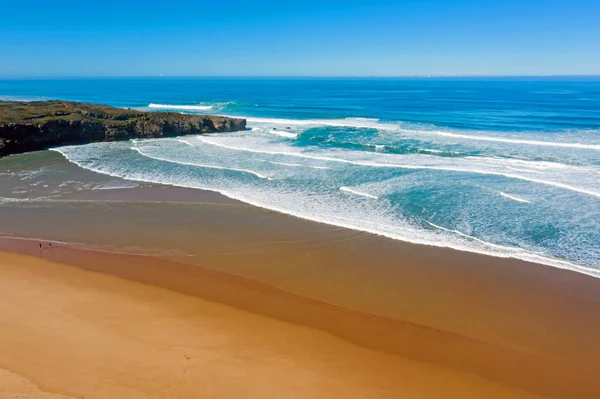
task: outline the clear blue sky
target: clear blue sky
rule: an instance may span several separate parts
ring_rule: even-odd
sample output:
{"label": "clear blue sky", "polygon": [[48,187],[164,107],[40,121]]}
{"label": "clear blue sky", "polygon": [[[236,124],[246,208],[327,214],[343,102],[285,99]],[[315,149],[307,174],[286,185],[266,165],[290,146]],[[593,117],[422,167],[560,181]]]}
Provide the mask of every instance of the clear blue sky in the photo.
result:
{"label": "clear blue sky", "polygon": [[4,2],[0,9],[0,76],[191,76],[387,76],[441,74],[533,75],[554,74],[600,74],[600,0],[285,0],[277,1],[255,0],[168,1],[164,0],[77,1],[19,0]]}

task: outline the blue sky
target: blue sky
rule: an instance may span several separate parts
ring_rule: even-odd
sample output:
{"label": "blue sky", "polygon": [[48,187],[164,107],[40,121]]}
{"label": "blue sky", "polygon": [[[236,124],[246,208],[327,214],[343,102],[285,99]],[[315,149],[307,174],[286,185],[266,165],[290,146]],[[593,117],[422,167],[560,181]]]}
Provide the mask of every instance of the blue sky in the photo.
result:
{"label": "blue sky", "polygon": [[0,77],[119,76],[401,76],[414,75],[505,75],[600,74],[600,0],[592,0],[307,0],[294,2],[257,0],[167,1],[64,1],[31,0],[5,2],[1,8],[0,39]]}

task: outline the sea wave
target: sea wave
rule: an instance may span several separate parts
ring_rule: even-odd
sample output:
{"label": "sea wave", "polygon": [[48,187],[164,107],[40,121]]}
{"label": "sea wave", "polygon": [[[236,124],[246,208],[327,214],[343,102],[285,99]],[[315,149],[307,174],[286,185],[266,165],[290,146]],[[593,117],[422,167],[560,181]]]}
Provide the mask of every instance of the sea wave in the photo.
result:
{"label": "sea wave", "polygon": [[276,135],[281,137],[290,138],[294,139],[298,137],[298,134],[275,129],[272,129],[268,132],[271,134]]}
{"label": "sea wave", "polygon": [[[249,204],[305,219],[367,232],[412,243],[451,248],[505,258],[515,258],[576,271],[600,278],[600,270],[520,248],[490,243],[459,231],[428,222],[436,231],[425,231],[409,223],[397,221],[401,224],[390,224],[378,214],[367,214],[357,218],[357,212],[362,214],[361,206],[341,206],[337,202],[329,204],[330,212],[317,212],[313,209],[314,203],[303,197],[302,191],[287,192],[283,191],[274,194],[257,186],[244,188],[239,186],[235,188],[220,187],[209,184],[203,184],[199,181],[179,178],[171,174],[163,174],[158,171],[142,170],[132,173],[119,162],[111,166],[94,157],[94,162],[83,162],[89,155],[77,148],[67,148],[53,149],[64,155],[69,161],[86,169],[111,176],[150,183],[163,184],[214,191]],[[341,208],[350,212],[346,215],[340,213]],[[304,193],[315,201],[316,197],[309,193]]]}
{"label": "sea wave", "polygon": [[269,180],[270,178],[265,175],[251,170],[220,166],[189,162],[178,160],[174,160],[166,158],[161,157],[157,157],[146,153],[141,149],[137,147],[131,147],[131,149],[137,152],[141,155],[148,158],[164,162],[167,162],[182,165],[214,169],[226,170],[239,172],[251,174],[259,178]]}
{"label": "sea wave", "polygon": [[329,170],[333,168],[322,166],[307,165],[303,164],[291,163],[280,162],[266,161],[272,164],[277,165],[287,166],[294,167],[302,167],[314,169],[325,170]]}
{"label": "sea wave", "polygon": [[207,111],[213,109],[213,105],[180,105],[162,104],[158,104],[152,103],[148,105],[148,108],[161,109],[183,110],[196,111]]}
{"label": "sea wave", "polygon": [[[323,126],[355,128],[360,129],[374,129],[382,131],[390,131],[409,136],[422,137],[436,137],[444,139],[455,139],[486,142],[510,145],[521,145],[535,147],[548,147],[600,151],[600,143],[592,142],[582,142],[556,141],[544,139],[533,139],[527,136],[537,135],[533,132],[529,133],[525,132],[520,133],[518,137],[513,137],[516,133],[471,131],[467,133],[450,129],[442,129],[433,125],[418,125],[401,121],[383,121],[377,118],[355,117],[332,119],[295,119],[273,118],[239,115],[229,115],[236,117],[241,117],[246,119],[250,128],[270,126],[269,133],[288,138],[296,138],[299,134],[280,130],[283,127],[307,128]],[[235,102],[230,102],[221,103],[192,105],[166,104],[150,103],[147,108],[198,112],[203,111],[214,111],[223,110]]]}
{"label": "sea wave", "polygon": [[[237,151],[303,158],[330,162],[341,163],[380,168],[421,169],[489,175],[503,176],[507,178],[522,180],[568,190],[600,198],[600,188],[596,190],[559,181],[544,179],[538,177],[512,173],[505,170],[495,170],[490,168],[497,166],[500,159],[491,158],[476,157],[450,158],[454,163],[447,162],[444,164],[439,162],[439,157],[423,155],[410,158],[407,154],[399,158],[390,158],[393,154],[368,153],[378,155],[378,160],[364,159],[365,154],[358,152],[354,154],[350,151],[323,151],[312,153],[303,152],[299,150],[286,147],[255,148],[236,145],[225,144],[223,139],[216,139],[198,136],[197,139],[207,144]],[[387,154],[389,160],[412,160],[416,163],[382,162]],[[353,159],[343,158],[348,155],[358,155],[358,158]],[[591,177],[598,174],[598,170],[586,169],[591,173],[595,173]],[[482,163],[488,162],[487,166],[491,169],[482,169]],[[519,161],[518,165],[523,165],[525,161]],[[508,163],[512,160],[505,159],[504,163]],[[546,166],[552,163],[542,163]],[[540,164],[532,161],[534,165]]]}
{"label": "sea wave", "polygon": [[326,126],[349,127],[363,128],[386,129],[396,129],[397,125],[389,123],[381,123],[379,119],[373,118],[361,118],[325,119],[292,119],[270,118],[247,116],[240,116],[246,119],[249,124],[263,124],[283,126],[300,126],[304,127],[317,126]]}
{"label": "sea wave", "polygon": [[426,133],[433,134],[445,137],[459,138],[464,139],[473,140],[494,142],[510,144],[520,144],[536,146],[558,147],[567,148],[586,149],[600,151],[600,144],[571,143],[547,141],[530,140],[522,139],[516,139],[496,137],[484,136],[469,135],[438,131],[436,132],[425,132]]}
{"label": "sea wave", "polygon": [[384,122],[376,118],[363,118],[359,117],[338,119],[291,119],[267,118],[248,116],[240,116],[246,119],[251,129],[255,125],[283,126],[288,127],[302,127],[306,128],[322,126],[357,128],[372,129],[397,132],[406,135],[419,137],[420,136],[438,137],[448,139],[456,139],[491,142],[502,144],[565,148],[600,151],[600,144],[596,143],[576,142],[567,142],[547,140],[535,140],[524,137],[531,134],[526,132],[521,134],[521,137],[504,137],[502,132],[492,135],[483,132],[475,131],[466,134],[462,132],[454,132],[450,130],[441,130],[435,126],[424,126],[414,125],[400,121],[396,122]]}

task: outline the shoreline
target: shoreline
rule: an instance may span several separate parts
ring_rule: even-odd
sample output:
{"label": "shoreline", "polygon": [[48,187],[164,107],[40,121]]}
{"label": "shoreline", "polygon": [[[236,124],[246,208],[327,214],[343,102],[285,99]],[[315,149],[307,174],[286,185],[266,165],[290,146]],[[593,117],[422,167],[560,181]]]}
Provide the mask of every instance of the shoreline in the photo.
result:
{"label": "shoreline", "polygon": [[[541,264],[555,268],[573,271],[600,279],[600,269],[590,266],[578,264],[568,260],[549,256],[517,247],[506,246],[492,243],[458,232],[438,226],[426,220],[423,221],[438,231],[445,231],[450,233],[451,240],[442,244],[431,238],[427,239],[404,236],[393,232],[384,232],[374,229],[327,219],[319,219],[301,213],[263,204],[246,198],[242,199],[237,195],[208,187],[200,187],[180,185],[157,180],[127,179],[117,174],[113,174],[87,167],[76,161],[69,159],[60,149],[66,145],[53,146],[44,150],[59,153],[66,161],[87,171],[121,179],[131,182],[137,182],[216,193],[224,197],[263,209],[310,221],[373,234],[407,243],[450,249],[506,259],[515,259],[521,261]],[[337,119],[312,120],[271,118],[254,116],[232,115],[219,116],[215,115],[203,115],[196,113],[178,113],[186,116],[195,117],[205,116],[219,118],[239,119],[250,122],[262,122],[269,121],[284,125],[290,125],[305,124],[319,126],[323,124],[334,126],[355,126],[354,124],[334,123]],[[170,114],[170,112],[154,111],[148,111],[151,105],[160,105],[171,111],[182,106],[170,104],[150,104],[145,107],[141,106],[132,108],[123,105],[107,107],[129,112],[135,110],[143,113],[158,114]],[[32,100],[7,99],[0,102],[40,102],[44,103],[61,102],[68,103],[72,101],[55,99],[45,100]],[[76,104],[94,106],[98,104],[84,102],[72,102]],[[471,242],[477,242],[484,247],[470,247]],[[456,236],[466,238],[468,241],[454,240]],[[198,136],[196,133],[177,137]],[[355,118],[349,117],[338,120],[342,121]],[[370,127],[367,123],[358,127]],[[380,198],[371,196],[374,200]],[[21,155],[17,153],[8,155]],[[505,196],[502,192],[498,195]],[[341,190],[348,187],[340,187]]]}
{"label": "shoreline", "polygon": [[[580,265],[566,260],[548,257],[516,247],[508,247],[483,241],[475,237],[465,236],[490,248],[499,248],[510,253],[496,252],[489,250],[477,250],[464,246],[462,242],[458,245],[436,243],[435,241],[402,237],[391,233],[387,234],[379,231],[358,226],[312,218],[302,214],[280,208],[266,206],[257,202],[241,198],[234,194],[205,187],[186,186],[182,184],[177,185],[156,180],[144,179],[126,179],[117,174],[113,174],[84,166],[77,162],[69,159],[58,147],[48,149],[60,154],[66,161],[73,164],[86,171],[125,180],[126,181],[164,186],[179,189],[189,189],[201,192],[209,192],[217,194],[229,200],[238,201],[245,204],[268,211],[276,212],[287,217],[293,217],[315,223],[323,224],[380,236],[385,238],[410,244],[427,246],[452,250],[505,259],[513,259],[519,261],[538,264],[559,269],[568,270],[600,279],[600,270],[590,266]],[[438,226],[426,221],[437,230],[449,230]],[[524,254],[510,254],[516,251],[522,251]]]}

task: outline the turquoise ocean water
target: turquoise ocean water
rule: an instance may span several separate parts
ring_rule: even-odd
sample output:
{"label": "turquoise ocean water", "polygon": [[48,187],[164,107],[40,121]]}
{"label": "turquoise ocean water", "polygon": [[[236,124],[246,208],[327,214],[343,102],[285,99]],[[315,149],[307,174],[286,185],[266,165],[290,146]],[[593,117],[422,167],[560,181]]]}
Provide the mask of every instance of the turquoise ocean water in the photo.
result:
{"label": "turquoise ocean water", "polygon": [[539,262],[598,275],[600,267],[600,78],[496,78],[464,79],[452,78],[376,79],[287,79],[122,78],[106,79],[0,80],[0,99],[66,99],[150,110],[242,116],[248,119],[248,130],[240,133],[71,146],[58,149],[69,161],[90,170],[127,179],[218,191],[247,203],[312,220],[357,229],[407,241]]}

